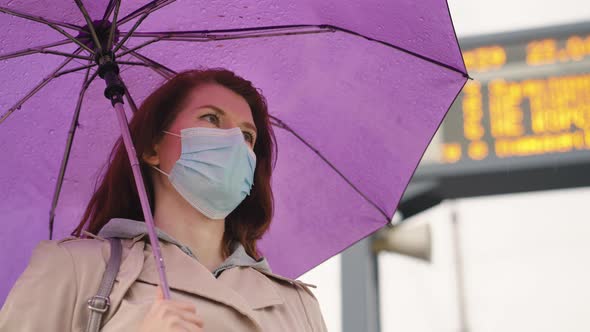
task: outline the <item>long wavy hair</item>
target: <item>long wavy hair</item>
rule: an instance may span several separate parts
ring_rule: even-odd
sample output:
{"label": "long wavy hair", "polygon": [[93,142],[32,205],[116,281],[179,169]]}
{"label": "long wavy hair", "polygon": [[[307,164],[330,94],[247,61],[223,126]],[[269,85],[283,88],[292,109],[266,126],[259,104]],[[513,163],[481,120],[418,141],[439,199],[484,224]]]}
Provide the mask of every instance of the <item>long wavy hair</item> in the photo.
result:
{"label": "long wavy hair", "polygon": [[[201,85],[208,83],[219,84],[242,96],[250,106],[257,131],[257,139],[254,149],[257,159],[253,186],[251,192],[238,207],[225,218],[225,232],[223,238],[223,253],[227,258],[235,241],[241,242],[248,254],[256,259],[261,258],[256,243],[269,228],[274,209],[273,195],[270,183],[272,171],[276,163],[277,148],[276,141],[270,122],[266,100],[260,91],[250,82],[225,69],[207,69],[205,70],[190,70],[179,73],[167,81],[147,97],[133,116],[129,128],[144,179],[145,186],[153,215],[155,206],[154,195],[154,186],[149,175],[152,170],[141,156],[154,154],[153,147],[163,136],[162,130],[167,130],[177,116],[190,93]],[[112,149],[105,174],[96,184],[95,189],[82,218],[72,235],[80,237],[83,229],[96,235],[111,218],[126,218],[145,221],[131,168],[123,140],[119,138]]]}

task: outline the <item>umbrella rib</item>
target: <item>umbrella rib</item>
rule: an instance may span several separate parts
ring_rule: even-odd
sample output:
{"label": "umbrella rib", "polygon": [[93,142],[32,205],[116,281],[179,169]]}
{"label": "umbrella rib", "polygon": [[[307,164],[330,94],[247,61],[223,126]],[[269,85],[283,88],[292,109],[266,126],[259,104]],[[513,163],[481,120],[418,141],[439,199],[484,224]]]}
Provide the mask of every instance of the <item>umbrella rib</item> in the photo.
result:
{"label": "umbrella rib", "polygon": [[50,54],[63,56],[68,58],[72,58],[86,60],[91,60],[92,58],[85,56],[71,54],[57,51],[50,50],[36,49],[32,48],[27,50],[28,52],[19,55],[13,56],[15,55],[10,55],[7,57],[3,57],[5,56],[0,57],[0,60],[3,60],[16,57],[38,53],[45,54]]}
{"label": "umbrella rib", "polygon": [[[46,85],[53,79],[55,78],[57,73],[75,58],[68,58],[63,62],[50,74],[45,78],[34,88],[24,97],[21,99],[12,107],[0,117],[0,124],[2,124],[12,113],[18,109],[20,109],[23,104]],[[82,51],[80,47],[72,54],[76,55]]]}
{"label": "umbrella rib", "polygon": [[[284,26],[256,27],[256,28],[229,29],[217,30],[183,31],[169,31],[147,32],[137,32],[132,34],[133,37],[153,37],[170,39],[171,38],[199,38],[203,41],[216,40],[226,38],[243,38],[288,35],[330,32],[335,32],[336,30],[330,27],[311,25],[286,25]],[[274,32],[283,30],[285,32]]]}
{"label": "umbrella rib", "polygon": [[127,61],[117,61],[117,64],[122,65],[139,66],[143,66],[148,67],[151,66],[143,62]]}
{"label": "umbrella rib", "polygon": [[[111,14],[113,12],[114,6],[113,6],[116,0],[110,0],[106,8],[102,18],[103,21],[108,19],[108,18]],[[119,2],[120,4],[120,1]]]}
{"label": "umbrella rib", "polygon": [[[137,66],[148,67],[153,68],[157,68],[158,65],[146,63],[146,62],[126,61],[117,61],[117,64],[122,65],[127,65],[128,67],[124,69],[126,70],[130,67]],[[173,76],[174,75],[172,71],[170,72]],[[168,78],[168,76],[165,77]]]}
{"label": "umbrella rib", "polygon": [[144,36],[153,37],[155,34],[156,36],[173,34],[176,35],[190,35],[194,34],[201,35],[221,33],[229,33],[252,32],[266,31],[287,30],[289,31],[298,29],[302,29],[319,28],[323,30],[327,29],[330,30],[335,30],[335,27],[333,26],[322,24],[318,25],[302,24],[297,24],[295,25],[289,25],[267,26],[254,27],[240,28],[226,29],[204,30],[171,31],[143,32],[139,32],[134,35],[139,36]]}
{"label": "umbrella rib", "polygon": [[63,40],[48,44],[38,46],[17,51],[10,53],[0,55],[0,60],[4,60],[16,57],[38,53],[40,53],[40,50],[44,50],[47,48],[59,46],[66,44],[71,43],[71,40],[67,39]]}
{"label": "umbrella rib", "polygon": [[120,78],[122,83],[125,90],[125,96],[131,108],[133,113],[136,113],[138,110],[137,105],[131,95],[127,87],[127,86],[121,77]]}
{"label": "umbrella rib", "polygon": [[141,14],[142,16],[136,21],[134,25],[130,31],[124,34],[124,38],[119,42],[113,50],[113,52],[117,52],[127,40],[131,37],[133,33],[139,26],[147,17],[152,12],[174,2],[176,0],[166,0],[158,5],[159,0],[156,0],[144,6],[122,19],[118,22],[116,22],[117,25],[121,25],[125,23],[129,20]]}
{"label": "umbrella rib", "polygon": [[[290,31],[292,32],[262,33],[257,34],[253,33],[238,35],[223,34],[225,35],[208,34],[203,36],[161,36],[157,38],[151,40],[144,44],[150,44],[156,41],[160,40],[177,41],[200,42],[218,41],[225,40],[245,39],[254,38],[262,38],[282,36],[313,34],[332,32],[335,30],[327,29],[321,29],[323,30],[302,31],[296,32]],[[135,37],[148,37],[146,36],[132,36]],[[142,44],[141,47],[146,46]],[[136,48],[140,48],[139,46]]]}
{"label": "umbrella rib", "polygon": [[98,65],[94,63],[89,65],[78,67],[56,73],[54,78],[56,78],[66,74],[76,72],[84,69],[91,68],[95,66],[97,66]]}
{"label": "umbrella rib", "polygon": [[[130,54],[146,64],[147,66],[162,76],[166,79],[170,79],[173,76],[177,74],[175,71],[157,62],[134,51],[131,51]],[[122,48],[127,51],[127,47],[123,46]]]}
{"label": "umbrella rib", "polygon": [[292,134],[323,160],[327,165],[331,168],[355,191],[385,217],[386,221],[389,222],[390,218],[386,213],[361,191],[349,180],[321,153],[281,120],[271,115],[270,116],[271,120],[271,124],[277,127],[284,129]]}
{"label": "umbrella rib", "polygon": [[405,53],[419,58],[423,60],[445,68],[460,74],[465,78],[469,78],[469,74],[461,70],[452,66],[426,56],[420,54],[392,44],[381,40],[369,37],[357,32],[335,26],[329,25],[325,26],[331,27],[336,30],[363,38],[370,41],[376,42],[388,47],[393,48],[400,51]]}
{"label": "umbrella rib", "polygon": [[276,33],[251,34],[246,36],[219,36],[202,34],[202,36],[196,36],[192,37],[201,39],[193,39],[185,35],[177,36],[173,33],[159,32],[146,32],[132,33],[134,31],[126,32],[126,34],[132,37],[156,37],[154,38],[118,54],[117,58],[125,55],[132,51],[138,50],[160,40],[178,41],[201,42],[216,40],[224,40],[245,38],[266,37],[289,35],[333,32],[333,30],[327,29],[320,29],[322,30],[296,32]]}
{"label": "umbrella rib", "polygon": [[[116,2],[114,10],[114,14],[108,37],[107,44],[107,50],[111,50],[113,44],[114,36],[117,25],[117,21],[118,15],[120,8],[121,0],[117,1],[115,0]],[[108,4],[110,6],[112,2]]]}
{"label": "umbrella rib", "polygon": [[147,12],[148,14],[154,11],[172,3],[176,0],[155,0],[143,6],[131,13],[126,16],[116,23],[119,25],[119,26],[126,23],[134,18]]}
{"label": "umbrella rib", "polygon": [[[194,38],[198,41],[204,41],[230,39],[262,37],[280,35],[296,35],[301,34],[292,30],[316,28],[320,30],[305,31],[304,33],[333,32],[337,31],[341,32],[369,40],[397,50],[450,70],[461,74],[463,77],[470,78],[469,75],[461,70],[442,62],[381,40],[369,37],[357,32],[336,26],[327,24],[313,25],[302,24],[298,25],[267,26],[231,29],[207,30],[183,31],[139,32],[131,34],[134,37],[155,37],[167,40],[184,41],[190,41]],[[287,32],[277,33],[263,33],[278,30],[287,30]]]}
{"label": "umbrella rib", "polygon": [[60,169],[55,188],[50,212],[49,229],[49,238],[51,241],[53,234],[55,212],[58,202],[70,155],[72,145],[76,129],[79,125],[78,121],[81,108],[85,93],[88,88],[99,72],[95,71],[93,75],[89,78],[91,69],[92,68],[88,66],[85,76],[77,102],[75,111],[71,123],[61,164]]}
{"label": "umbrella rib", "polygon": [[95,29],[92,21],[90,17],[81,0],[74,0],[74,1],[80,10],[86,22],[96,48],[96,52],[100,54],[101,52],[102,54],[102,46],[99,39]]}
{"label": "umbrella rib", "polygon": [[143,21],[148,16],[150,12],[146,12],[137,20],[130,31],[126,33],[121,41],[114,47],[113,52],[117,52],[128,39],[131,35],[139,26]]}
{"label": "umbrella rib", "polygon": [[158,41],[162,40],[175,41],[201,42],[225,40],[246,38],[267,37],[290,35],[309,34],[331,32],[334,30],[327,30],[322,30],[297,32],[275,33],[252,34],[245,36],[221,36],[207,35],[191,37],[182,36],[182,37],[167,33],[154,33],[146,32],[148,33],[141,32],[137,34],[131,33],[130,37],[156,37],[154,38],[116,55],[118,58],[125,55],[132,51],[138,50]]}
{"label": "umbrella rib", "polygon": [[163,38],[155,38],[153,39],[152,39],[139,45],[132,47],[134,48],[129,48],[125,51],[118,54],[117,55],[119,58],[129,53],[129,52],[138,50],[153,43],[158,41],[162,39]]}
{"label": "umbrella rib", "polygon": [[72,41],[82,48],[89,52],[90,54],[94,55],[94,51],[71,35],[62,29],[58,27],[53,25],[48,25],[64,35],[65,36]]}
{"label": "umbrella rib", "polygon": [[82,27],[73,24],[62,22],[52,20],[38,16],[35,16],[23,13],[10,9],[4,7],[0,7],[0,11],[10,15],[23,18],[47,25],[51,26],[52,25],[59,26],[81,32],[85,32]]}
{"label": "umbrella rib", "polygon": [[[26,19],[38,22],[46,25],[52,28],[60,33],[79,46],[94,55],[94,51],[78,40],[60,27],[64,25],[64,23],[51,21],[41,17],[37,17],[17,12],[0,6],[0,12],[2,12]],[[79,31],[84,32],[84,30],[80,27],[68,24],[67,24],[66,28],[70,28]]]}

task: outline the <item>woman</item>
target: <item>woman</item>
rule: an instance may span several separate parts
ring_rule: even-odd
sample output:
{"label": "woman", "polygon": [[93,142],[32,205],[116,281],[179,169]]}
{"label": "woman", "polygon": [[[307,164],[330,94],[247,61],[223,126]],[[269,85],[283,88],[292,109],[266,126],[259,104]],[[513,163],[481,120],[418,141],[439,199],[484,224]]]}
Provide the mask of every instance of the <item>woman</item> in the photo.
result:
{"label": "woman", "polygon": [[[168,81],[145,100],[130,122],[130,130],[141,165],[171,290],[171,301],[163,299],[139,200],[125,148],[120,138],[112,151],[109,166],[72,237],[59,241],[42,241],[35,249],[29,264],[12,289],[0,313],[0,331],[84,331],[89,315],[87,300],[96,294],[110,253],[109,237],[122,238],[122,262],[110,295],[110,304],[102,323],[102,331],[326,331],[317,301],[305,284],[273,274],[266,261],[257,250],[256,243],[269,227],[273,212],[272,190],[270,184],[273,156],[276,150],[265,99],[251,83],[224,69],[184,71]],[[80,238],[83,232],[93,238]]]}

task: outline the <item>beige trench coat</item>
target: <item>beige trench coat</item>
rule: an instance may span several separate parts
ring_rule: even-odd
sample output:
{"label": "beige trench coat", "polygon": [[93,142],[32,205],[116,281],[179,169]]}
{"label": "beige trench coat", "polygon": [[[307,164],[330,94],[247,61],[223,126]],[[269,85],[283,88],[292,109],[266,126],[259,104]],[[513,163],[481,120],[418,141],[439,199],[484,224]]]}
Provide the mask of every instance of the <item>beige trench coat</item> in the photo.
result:
{"label": "beige trench coat", "polygon": [[[251,267],[234,267],[225,271],[216,279],[211,272],[196,260],[183,252],[175,245],[161,241],[162,256],[165,262],[172,298],[194,303],[203,321],[205,331],[327,331],[316,299],[306,284],[269,273],[259,271]],[[110,254],[110,244],[106,240],[69,238],[59,241],[42,241],[35,249],[29,264],[10,292],[0,313],[0,331],[84,331],[89,314],[86,301],[96,293]],[[111,306],[103,321],[102,332],[125,331],[135,331],[154,301],[158,280],[150,245],[137,236],[136,238],[123,240],[123,253],[121,266],[110,296]]]}

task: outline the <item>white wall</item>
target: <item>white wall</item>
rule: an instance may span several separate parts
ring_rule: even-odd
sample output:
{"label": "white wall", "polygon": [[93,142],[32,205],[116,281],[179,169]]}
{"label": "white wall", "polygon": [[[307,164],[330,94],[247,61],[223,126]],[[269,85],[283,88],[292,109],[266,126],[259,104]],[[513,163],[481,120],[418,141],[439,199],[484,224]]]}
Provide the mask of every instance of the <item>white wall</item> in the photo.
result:
{"label": "white wall", "polygon": [[585,0],[495,0],[448,0],[449,5],[458,37],[462,37],[532,28],[590,20],[590,1]]}
{"label": "white wall", "polygon": [[337,255],[323,263],[317,267],[303,275],[299,278],[300,280],[317,286],[318,287],[312,290],[318,301],[329,332],[338,332],[342,330],[342,302],[341,279],[341,255]]}
{"label": "white wall", "polygon": [[460,327],[451,225],[451,212],[456,211],[459,224],[459,241],[462,253],[467,331],[478,332],[520,332],[524,331],[547,332],[562,331],[575,332],[590,331],[590,263],[590,218],[588,212],[590,201],[590,188],[585,188],[467,199],[445,203],[432,210],[414,217],[432,223],[433,257],[430,264],[393,254],[380,255],[381,307],[383,331],[421,332],[426,331],[458,331]]}
{"label": "white wall", "polygon": [[465,265],[467,304],[470,309],[471,325],[475,331],[590,331],[590,263],[590,219],[588,211],[590,200],[590,188],[559,191],[467,200],[459,202],[458,206]]}

